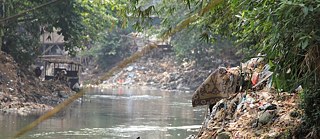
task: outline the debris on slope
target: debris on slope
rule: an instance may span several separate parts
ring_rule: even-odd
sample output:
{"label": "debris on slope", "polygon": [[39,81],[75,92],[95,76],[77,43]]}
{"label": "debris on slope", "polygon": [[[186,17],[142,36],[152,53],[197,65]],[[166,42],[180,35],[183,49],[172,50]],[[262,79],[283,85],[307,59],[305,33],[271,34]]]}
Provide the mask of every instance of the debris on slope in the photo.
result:
{"label": "debris on slope", "polygon": [[266,91],[261,91],[257,92],[239,93],[234,97],[229,99],[224,99],[218,102],[213,108],[212,112],[207,118],[204,122],[202,127],[197,136],[197,138],[203,139],[212,138],[219,138],[223,139],[232,138],[236,139],[249,138],[279,138],[284,137],[291,133],[292,129],[301,124],[301,117],[302,111],[298,107],[298,98],[297,94],[290,94],[285,92],[277,94]]}
{"label": "debris on slope", "polygon": [[[152,87],[168,90],[194,91],[211,72],[211,71],[220,66],[226,67],[230,65],[237,65],[239,59],[235,57],[229,56],[204,56],[210,59],[212,59],[212,63],[203,63],[199,66],[201,64],[194,61],[190,61],[178,62],[176,55],[174,51],[174,47],[170,43],[170,39],[165,40],[156,38],[156,35],[149,36],[145,34],[141,33],[131,33],[127,35],[129,42],[134,48],[133,55],[137,52],[141,52],[149,44],[156,44],[158,48],[149,51],[135,62],[129,65],[122,70],[115,74],[108,80],[103,81],[103,84],[97,85],[99,86],[88,84],[85,86],[92,87],[97,87],[106,88],[124,86]],[[88,69],[82,74],[92,79],[97,76],[97,69]]]}
{"label": "debris on slope", "polygon": [[[272,72],[269,71],[269,65],[263,65],[261,58],[260,60],[255,58],[244,64],[241,71],[245,71],[239,75],[244,75],[240,81],[249,82],[250,85],[243,90],[239,89],[238,93],[229,91],[225,92],[217,89],[218,88],[222,88],[225,90],[229,90],[243,84],[236,84],[229,81],[234,81],[236,74],[227,74],[229,70],[227,70],[221,74],[211,74],[208,78],[195,92],[192,101],[198,101],[204,103],[194,103],[198,105],[210,105],[210,112],[207,113],[207,116],[197,136],[189,136],[192,138],[209,139],[207,138],[227,139],[232,138],[236,139],[249,138],[279,138],[292,137],[293,130],[299,126],[302,122],[301,118],[302,112],[298,105],[299,98],[297,93],[288,93],[286,92],[276,93],[270,85],[270,83]],[[226,97],[216,98],[220,95],[228,96]],[[220,70],[218,69],[212,73],[216,73]],[[217,80],[212,80],[212,79],[220,78]],[[222,99],[219,101],[214,101],[218,99]],[[202,100],[199,95],[203,97]]]}
{"label": "debris on slope", "polygon": [[24,115],[34,111],[51,109],[53,105],[54,106],[61,102],[73,92],[65,85],[57,81],[40,81],[40,79],[35,76],[33,72],[31,72],[27,69],[21,69],[11,56],[3,52],[0,52],[0,110],[4,112],[9,112],[18,113]]}
{"label": "debris on slope", "polygon": [[[128,66],[116,74],[111,78],[103,82],[99,87],[106,88],[110,87],[127,86],[145,86],[158,88],[166,90],[175,90],[190,91],[195,90],[210,73],[210,70],[200,68],[196,66],[195,62],[185,62],[181,64],[177,62],[173,52],[165,52],[158,49],[144,56],[136,62]],[[212,69],[216,68],[220,66],[225,66],[222,60],[217,60],[217,63],[213,64]]]}

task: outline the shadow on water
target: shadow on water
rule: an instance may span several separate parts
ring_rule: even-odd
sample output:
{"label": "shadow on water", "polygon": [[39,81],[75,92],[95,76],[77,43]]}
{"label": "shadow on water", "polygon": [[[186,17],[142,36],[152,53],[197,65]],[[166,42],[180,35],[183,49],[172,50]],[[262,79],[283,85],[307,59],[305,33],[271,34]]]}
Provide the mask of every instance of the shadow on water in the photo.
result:
{"label": "shadow on water", "polygon": [[[78,138],[76,139],[87,138],[134,138],[141,137],[141,139],[178,139],[185,138],[191,134],[195,134],[200,127],[203,119],[204,110],[194,109],[191,105],[191,94],[180,92],[170,92],[155,90],[144,90],[132,88],[128,89],[121,89],[105,90],[96,89],[90,91],[79,101],[77,101],[53,117],[43,122],[31,131],[19,138],[39,138],[43,139]],[[0,137],[8,137],[26,125],[38,118],[40,114],[28,115],[30,116],[9,115],[0,115],[1,126]]]}

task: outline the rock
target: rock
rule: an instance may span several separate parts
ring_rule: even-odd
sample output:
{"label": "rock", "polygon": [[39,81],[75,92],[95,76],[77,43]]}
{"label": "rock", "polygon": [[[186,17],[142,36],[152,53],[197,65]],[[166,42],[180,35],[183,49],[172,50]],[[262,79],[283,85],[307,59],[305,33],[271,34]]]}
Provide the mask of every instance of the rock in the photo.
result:
{"label": "rock", "polygon": [[273,119],[276,114],[276,111],[274,110],[267,110],[263,112],[259,117],[259,124],[260,122],[263,126],[264,125],[268,123]]}
{"label": "rock", "polygon": [[218,136],[217,134],[216,139],[230,139],[232,136],[233,135],[229,132],[220,132],[222,133],[218,133]]}

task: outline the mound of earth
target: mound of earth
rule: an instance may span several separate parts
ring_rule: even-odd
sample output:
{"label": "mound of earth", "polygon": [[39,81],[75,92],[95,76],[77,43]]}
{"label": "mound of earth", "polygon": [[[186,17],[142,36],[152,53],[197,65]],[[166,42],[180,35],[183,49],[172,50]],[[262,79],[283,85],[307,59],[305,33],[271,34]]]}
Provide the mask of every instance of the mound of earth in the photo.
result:
{"label": "mound of earth", "polygon": [[0,52],[0,110],[4,112],[12,112],[22,114],[27,114],[31,112],[50,109],[54,106],[61,102],[73,92],[65,85],[57,81],[42,81],[34,75],[34,73],[31,69],[21,68],[14,60],[11,56],[3,52]]}

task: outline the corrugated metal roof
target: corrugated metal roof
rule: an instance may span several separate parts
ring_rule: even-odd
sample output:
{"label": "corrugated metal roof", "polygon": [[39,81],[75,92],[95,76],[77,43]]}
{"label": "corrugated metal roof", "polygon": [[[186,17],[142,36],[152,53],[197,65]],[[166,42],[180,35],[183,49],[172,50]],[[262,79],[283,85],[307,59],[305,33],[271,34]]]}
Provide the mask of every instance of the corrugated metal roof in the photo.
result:
{"label": "corrugated metal roof", "polygon": [[61,63],[72,64],[81,65],[81,63],[77,61],[71,59],[67,56],[59,55],[43,55],[45,56],[40,56],[39,58],[44,61],[52,63]]}

